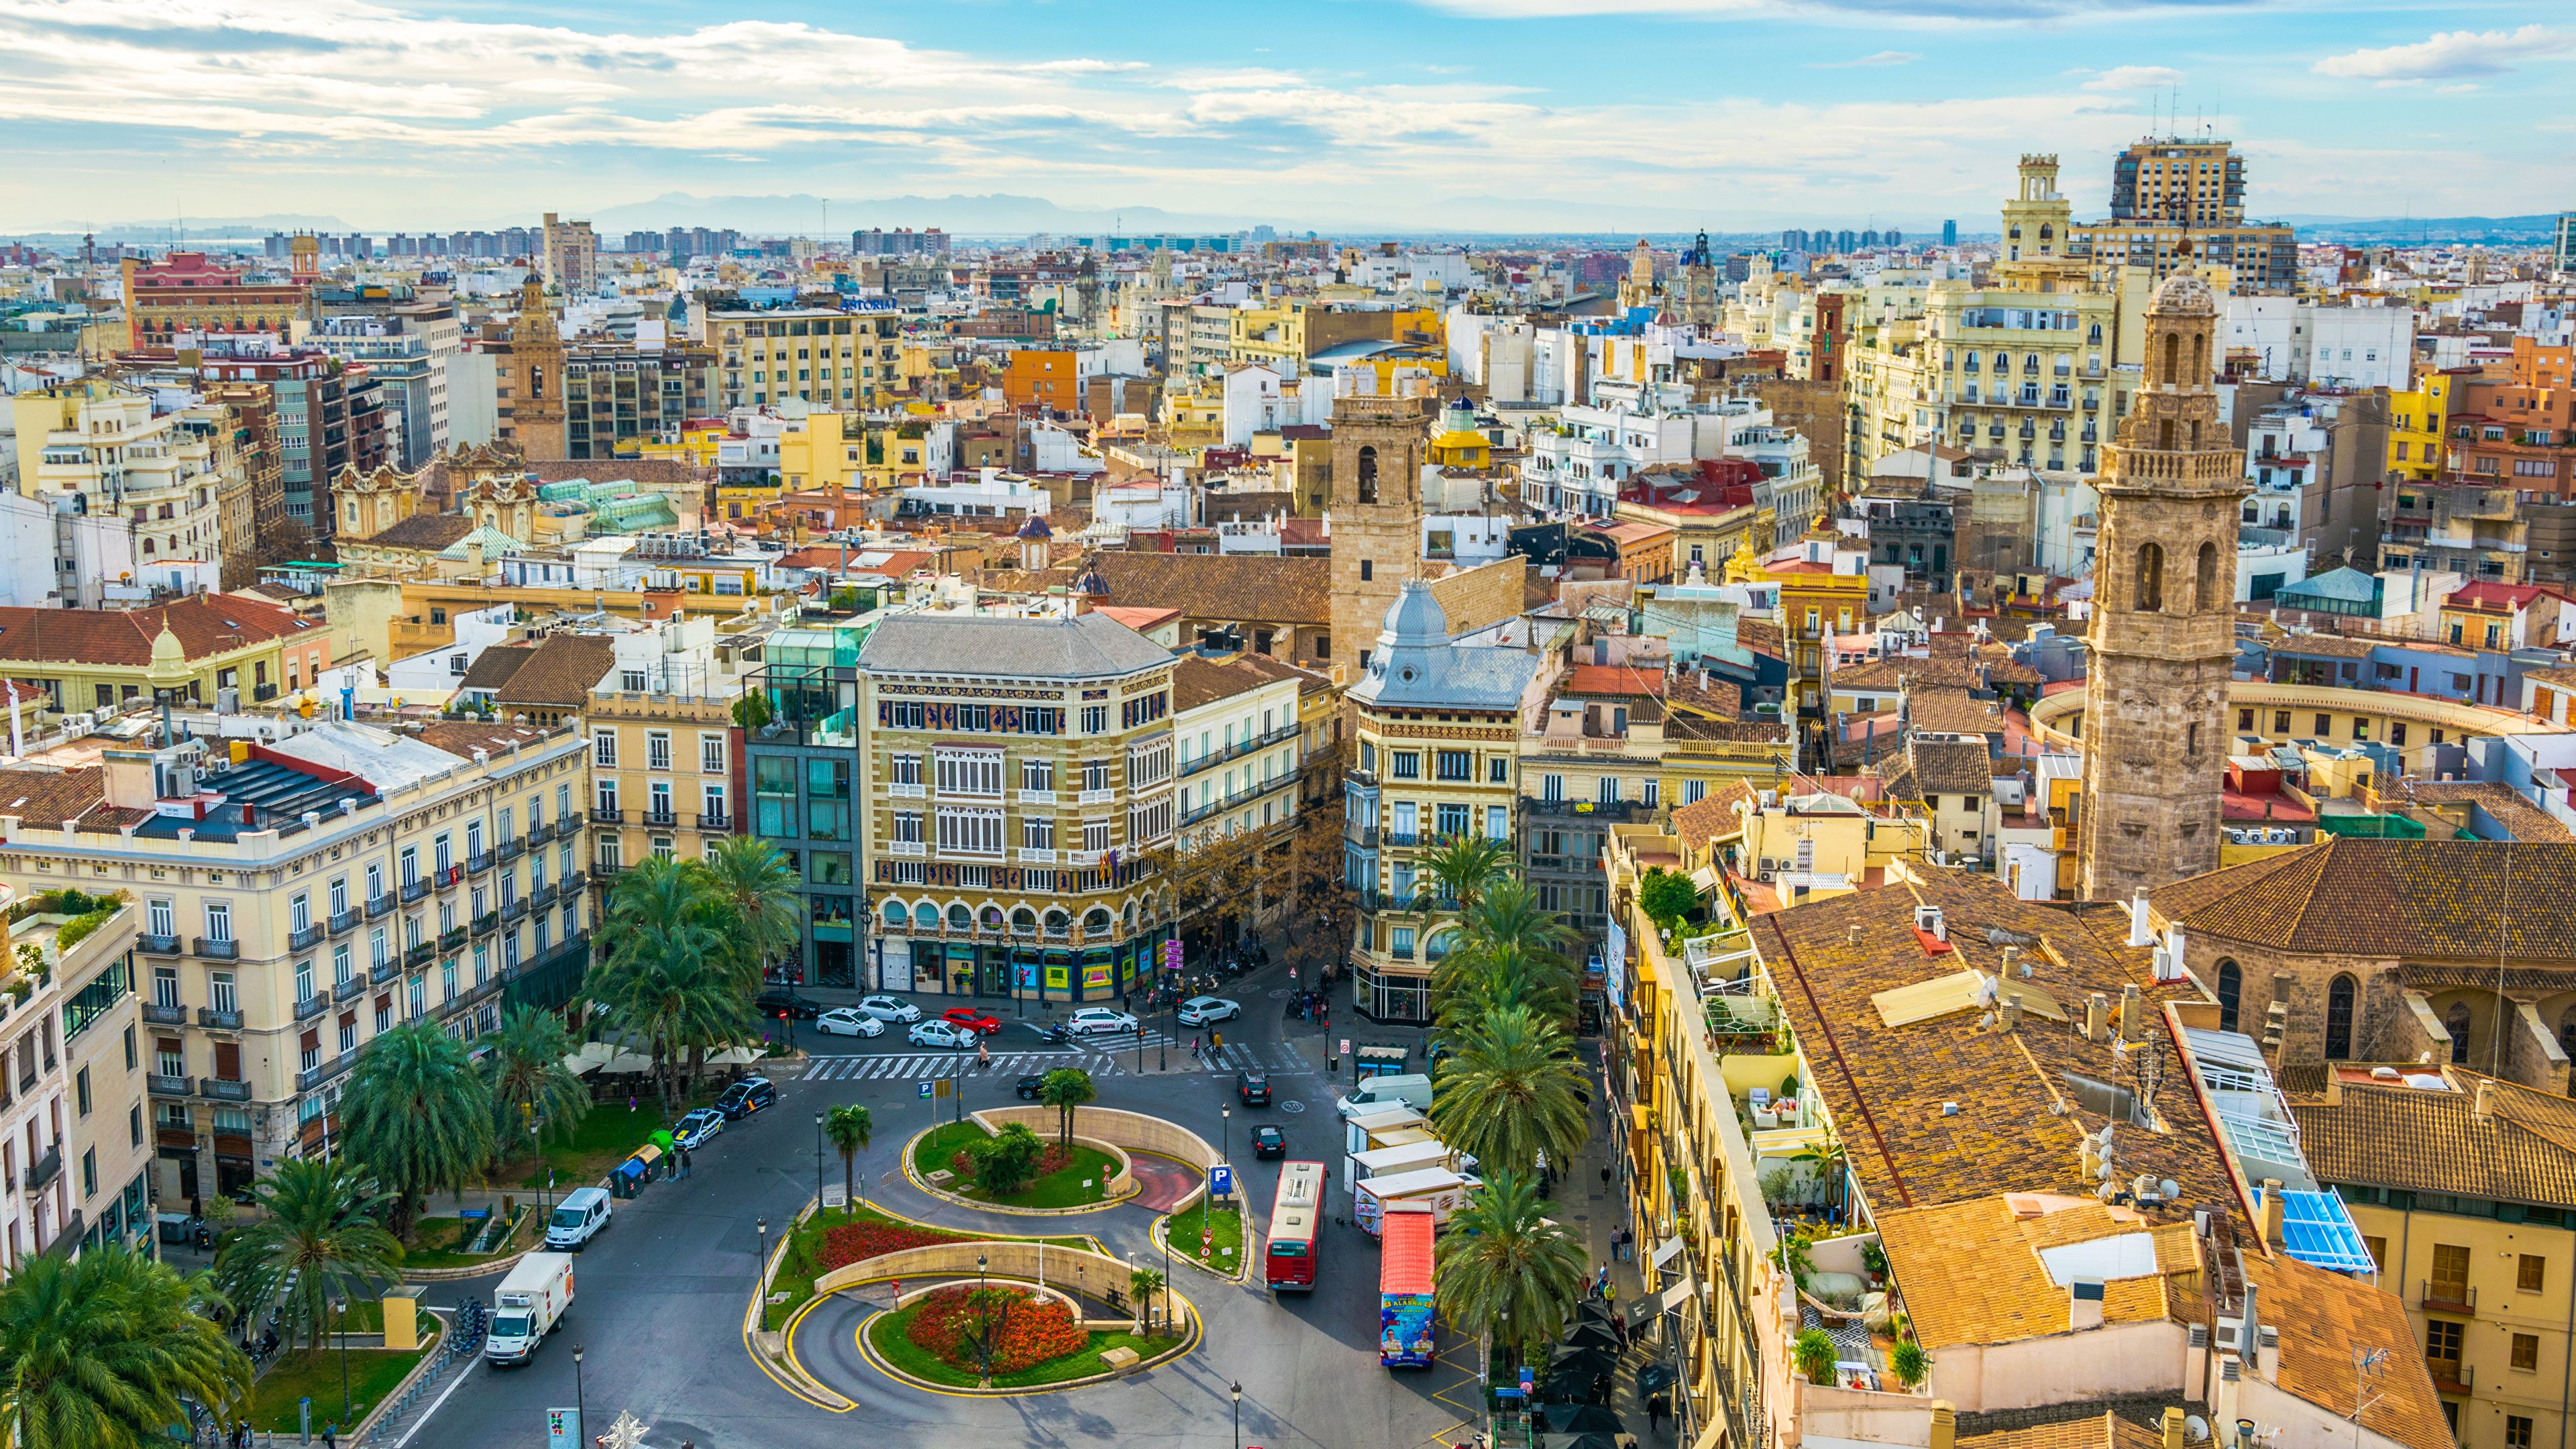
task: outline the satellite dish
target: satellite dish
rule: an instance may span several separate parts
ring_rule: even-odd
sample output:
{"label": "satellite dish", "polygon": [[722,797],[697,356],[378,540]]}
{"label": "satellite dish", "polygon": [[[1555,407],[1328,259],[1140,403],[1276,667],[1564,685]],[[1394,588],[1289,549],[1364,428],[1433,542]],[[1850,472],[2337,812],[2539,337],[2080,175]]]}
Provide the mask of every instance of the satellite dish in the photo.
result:
{"label": "satellite dish", "polygon": [[2169,1201],[2179,1199],[2179,1182],[2169,1178],[2159,1181],[2158,1190],[2161,1196]]}
{"label": "satellite dish", "polygon": [[2206,1442],[2210,1436],[2209,1426],[2204,1419],[2196,1415],[2186,1416],[2185,1425],[2186,1437],[2193,1442]]}

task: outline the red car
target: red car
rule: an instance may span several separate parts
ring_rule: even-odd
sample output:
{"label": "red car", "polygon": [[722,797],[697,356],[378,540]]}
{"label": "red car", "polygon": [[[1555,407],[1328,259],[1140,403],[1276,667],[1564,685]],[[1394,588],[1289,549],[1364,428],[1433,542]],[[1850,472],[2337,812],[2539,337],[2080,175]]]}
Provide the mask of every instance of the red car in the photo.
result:
{"label": "red car", "polygon": [[971,1008],[960,1007],[947,1009],[940,1018],[959,1028],[988,1035],[1000,1032],[1003,1024],[997,1017]]}

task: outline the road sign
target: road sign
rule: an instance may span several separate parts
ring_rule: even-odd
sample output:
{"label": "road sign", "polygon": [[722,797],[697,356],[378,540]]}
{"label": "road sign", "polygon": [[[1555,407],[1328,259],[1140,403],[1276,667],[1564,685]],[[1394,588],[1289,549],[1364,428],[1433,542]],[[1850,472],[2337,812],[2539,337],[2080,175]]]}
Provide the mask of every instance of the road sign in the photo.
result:
{"label": "road sign", "polygon": [[1349,1038],[1340,1039],[1339,1046],[1338,1055],[1349,1055],[1351,1051],[1351,1043]]}
{"label": "road sign", "polygon": [[947,1098],[954,1095],[956,1084],[953,1079],[945,1078],[939,1078],[932,1083],[934,1095],[939,1098]]}
{"label": "road sign", "polygon": [[1163,965],[1165,970],[1178,971],[1183,968],[1183,945],[1178,939],[1170,939],[1165,942],[1163,953]]}
{"label": "road sign", "polygon": [[547,1449],[578,1449],[580,1442],[580,1410],[572,1407],[557,1407],[547,1409]]}
{"label": "road sign", "polygon": [[1208,1179],[1208,1191],[1213,1197],[1231,1197],[1233,1189],[1232,1168],[1227,1164],[1217,1164],[1210,1168]]}
{"label": "road sign", "polygon": [[922,1099],[932,1098],[934,1082],[930,1081],[921,1081],[918,1088],[918,1096]]}

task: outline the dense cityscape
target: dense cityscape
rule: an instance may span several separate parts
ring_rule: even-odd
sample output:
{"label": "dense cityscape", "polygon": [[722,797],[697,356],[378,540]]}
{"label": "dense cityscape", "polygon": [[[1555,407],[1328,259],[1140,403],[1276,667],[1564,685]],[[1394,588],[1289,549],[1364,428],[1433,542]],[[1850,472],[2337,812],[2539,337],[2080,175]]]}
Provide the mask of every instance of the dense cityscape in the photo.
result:
{"label": "dense cityscape", "polygon": [[[558,210],[456,205],[439,164],[238,220],[140,220],[59,179],[0,233],[0,1449],[303,1444],[652,1449],[891,1442],[1317,1449],[2567,1449],[2576,1352],[2576,215],[2325,217],[2317,145],[2185,115],[2179,71],[2122,65],[2080,88],[2165,98],[1955,151],[1970,201],[1805,189],[1781,225],[1626,225],[1618,202],[1393,201],[1364,167],[1335,225],[979,196],[858,203],[780,196],[623,202],[561,167]],[[2460,93],[2576,43],[2540,24],[2327,56],[2309,74]],[[1045,113],[1121,64],[1069,59],[981,76]],[[33,67],[23,114],[107,133],[58,68]],[[0,5],[0,77],[54,31]],[[319,47],[408,17],[317,18]],[[1898,72],[1923,56],[1892,49],[1814,69]],[[415,100],[465,74],[423,59]]]}

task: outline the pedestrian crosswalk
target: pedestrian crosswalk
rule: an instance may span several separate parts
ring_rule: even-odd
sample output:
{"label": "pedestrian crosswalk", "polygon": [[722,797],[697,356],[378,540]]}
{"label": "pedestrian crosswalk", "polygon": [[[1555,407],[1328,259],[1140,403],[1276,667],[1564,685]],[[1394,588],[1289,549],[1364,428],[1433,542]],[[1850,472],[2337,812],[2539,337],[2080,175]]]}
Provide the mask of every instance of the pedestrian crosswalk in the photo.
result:
{"label": "pedestrian crosswalk", "polygon": [[[1097,1075],[1131,1074],[1139,1068],[1136,1044],[1131,1036],[1123,1053],[1106,1049],[1106,1038],[1084,1044],[1094,1049],[994,1053],[989,1067],[979,1069],[973,1053],[954,1051],[852,1055],[820,1055],[810,1058],[799,1080],[836,1081],[962,1078],[980,1074],[1011,1077],[1076,1066]],[[1270,1073],[1286,1074],[1310,1070],[1292,1047],[1277,1043],[1265,1049],[1238,1042],[1205,1051],[1193,1062],[1185,1045],[1167,1050],[1149,1035],[1145,1041],[1144,1067],[1147,1072]]]}

